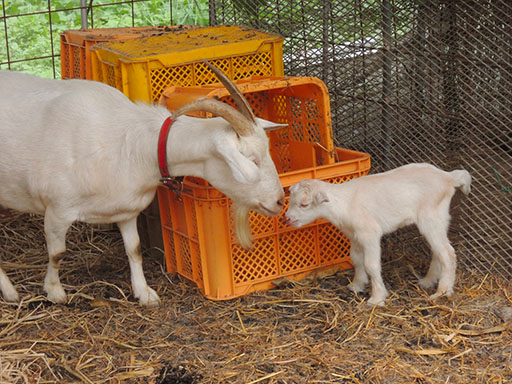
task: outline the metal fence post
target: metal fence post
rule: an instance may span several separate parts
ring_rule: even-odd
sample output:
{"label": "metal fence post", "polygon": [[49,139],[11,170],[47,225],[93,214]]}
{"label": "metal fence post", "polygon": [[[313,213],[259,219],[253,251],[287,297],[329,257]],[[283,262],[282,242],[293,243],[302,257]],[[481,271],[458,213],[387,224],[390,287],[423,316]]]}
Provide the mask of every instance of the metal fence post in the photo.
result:
{"label": "metal fence post", "polygon": [[80,0],[81,14],[81,28],[84,29],[88,29],[88,25],[87,8],[87,0]]}
{"label": "metal fence post", "polygon": [[444,105],[446,117],[445,136],[448,151],[457,151],[459,148],[460,137],[459,116],[460,105],[458,93],[457,76],[457,59],[458,43],[456,19],[457,1],[451,0],[446,2],[442,8],[441,15],[441,40],[444,44],[442,77]]}
{"label": "metal fence post", "polygon": [[209,23],[212,27],[213,26],[217,25],[216,6],[216,1],[214,0],[209,0]]}
{"label": "metal fence post", "polygon": [[391,47],[392,43],[391,28],[392,17],[391,12],[391,4],[389,0],[383,0],[382,5],[382,24],[383,46],[384,51],[382,65],[382,93],[381,97],[382,107],[382,132],[384,139],[384,152],[383,156],[384,162],[386,168],[390,168],[392,126],[391,121],[391,109],[390,102],[392,90],[392,56]]}

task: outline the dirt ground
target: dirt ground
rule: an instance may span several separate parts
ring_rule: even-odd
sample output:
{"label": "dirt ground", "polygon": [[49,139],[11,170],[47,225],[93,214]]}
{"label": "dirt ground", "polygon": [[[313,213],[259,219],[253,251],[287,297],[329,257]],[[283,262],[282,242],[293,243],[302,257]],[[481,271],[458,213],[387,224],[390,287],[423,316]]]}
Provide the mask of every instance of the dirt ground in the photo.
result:
{"label": "dirt ground", "polygon": [[512,383],[512,282],[459,269],[454,297],[431,302],[429,294],[418,287],[416,275],[426,272],[429,258],[426,253],[419,255],[410,244],[386,242],[383,275],[391,294],[385,308],[371,308],[366,305],[367,295],[355,296],[346,288],[353,271],[339,272],[335,275],[297,282],[287,281],[274,289],[227,301],[216,302],[205,299],[195,285],[178,276],[166,274],[162,257],[145,257],[144,266],[149,285],[156,289],[162,300],[161,306],[155,309],[141,308],[131,295],[128,263],[118,231],[100,231],[81,224],[74,226],[68,236],[68,252],[62,264],[61,279],[70,298],[66,305],[56,305],[45,300],[42,287],[47,260],[41,219],[26,215],[0,216],[0,260],[23,299],[19,304],[0,302],[0,383],[149,383],[154,384],[255,383]]}

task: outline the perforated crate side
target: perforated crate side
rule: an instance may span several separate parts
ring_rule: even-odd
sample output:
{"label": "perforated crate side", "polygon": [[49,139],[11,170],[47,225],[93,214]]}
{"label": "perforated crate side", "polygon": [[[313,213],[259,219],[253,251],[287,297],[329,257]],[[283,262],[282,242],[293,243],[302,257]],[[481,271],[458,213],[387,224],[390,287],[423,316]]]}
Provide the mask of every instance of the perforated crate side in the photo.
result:
{"label": "perforated crate side", "polygon": [[255,239],[254,245],[254,249],[249,251],[233,243],[232,256],[232,261],[233,281],[235,287],[243,287],[247,285],[251,285],[259,281],[277,278],[279,275],[279,263],[277,251],[278,244],[276,236],[266,236],[261,238]]}
{"label": "perforated crate side", "polygon": [[197,236],[194,236],[194,226],[197,225],[194,220],[194,215],[190,211],[190,203],[186,204],[184,200],[175,195],[175,193],[167,189],[162,188],[158,195],[160,206],[168,208],[160,212],[163,236],[166,241],[164,244],[166,255],[167,267],[169,271],[176,271],[189,279],[201,284],[196,278],[198,274],[193,272],[198,270],[196,255],[198,249],[192,244],[197,242]]}
{"label": "perforated crate side", "polygon": [[297,230],[283,232],[279,236],[280,247],[279,249],[280,271],[280,275],[285,276],[291,273],[295,273],[307,269],[320,266],[318,260],[318,239],[315,226],[302,228]]}
{"label": "perforated crate side", "polygon": [[85,79],[86,77],[86,55],[85,48],[68,40],[68,37],[64,34],[60,34],[61,44],[61,78],[66,79],[78,78]]}
{"label": "perforated crate side", "polygon": [[322,265],[327,265],[342,262],[344,261],[349,262],[350,248],[350,243],[346,236],[339,232],[337,228],[328,223],[318,224],[319,252],[320,259],[319,262]]}
{"label": "perforated crate side", "polygon": [[70,68],[70,57],[69,59],[70,54],[68,50],[69,50],[69,48],[67,44],[65,44],[65,36],[61,35],[60,35],[61,57],[61,76],[64,80],[69,78]]}
{"label": "perforated crate side", "polygon": [[[168,88],[172,86],[181,86],[185,87],[199,85],[211,84],[219,81],[204,64],[200,62],[194,63],[186,64],[154,69],[149,69],[150,75],[149,74],[150,83],[149,87],[151,100],[155,102],[159,100],[163,92]],[[233,56],[228,58],[218,59],[211,58],[210,61],[224,72],[230,74],[230,79],[235,80],[256,75],[263,76],[275,76],[282,75],[282,70],[274,69],[272,51],[264,51],[248,55]],[[135,93],[128,90],[128,95],[134,98],[136,97]]]}
{"label": "perforated crate side", "polygon": [[[330,110],[323,107],[328,98],[306,97],[307,92],[301,93],[297,92],[296,97],[288,94],[274,95],[273,91],[252,92],[244,95],[252,108],[256,116],[278,123],[288,124],[287,128],[270,133],[271,143],[273,147],[273,159],[280,172],[286,172],[292,170],[297,160],[290,151],[290,141],[306,143],[318,143],[317,157],[320,164],[332,163],[335,159],[329,151],[333,150],[331,131],[331,126],[328,122],[326,117]],[[219,99],[229,105],[236,106],[231,96],[225,96]]]}
{"label": "perforated crate side", "polygon": [[158,192],[158,196],[159,206],[168,208],[160,211],[160,215],[163,239],[166,266],[167,272],[177,272],[177,266],[176,245],[174,241],[173,228],[173,224],[170,212],[173,208],[170,193],[167,189],[162,188]]}
{"label": "perforated crate side", "polygon": [[[170,67],[162,67],[151,69],[152,63],[121,63],[117,66],[97,57],[101,53],[95,52],[91,63],[97,62],[92,65],[93,79],[97,81],[106,82],[120,90],[133,101],[157,102],[168,87],[175,86],[186,87],[214,83],[218,81],[213,73],[205,74],[209,69],[201,62],[178,65]],[[268,58],[271,52],[263,52],[251,55],[235,56],[224,59],[209,58],[216,66],[229,68],[224,71],[232,78],[245,78],[253,75],[268,76],[283,76],[282,66],[272,66],[275,60]],[[111,76],[106,78],[105,73],[111,73],[115,70],[121,77],[114,82]],[[246,67],[240,65],[249,62],[255,63]],[[220,65],[221,61],[225,65]]]}

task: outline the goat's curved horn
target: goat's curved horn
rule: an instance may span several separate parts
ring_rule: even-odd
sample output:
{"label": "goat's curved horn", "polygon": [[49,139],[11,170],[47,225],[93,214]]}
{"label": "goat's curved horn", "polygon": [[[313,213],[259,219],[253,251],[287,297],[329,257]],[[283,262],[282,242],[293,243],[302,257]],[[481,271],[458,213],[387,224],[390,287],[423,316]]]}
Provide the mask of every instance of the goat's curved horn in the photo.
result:
{"label": "goat's curved horn", "polygon": [[236,85],[218,68],[214,65],[209,62],[208,60],[204,59],[203,61],[215,74],[231,95],[240,112],[253,123],[256,121],[255,116],[249,104],[246,99]]}
{"label": "goat's curved horn", "polygon": [[221,117],[228,121],[239,136],[247,136],[254,133],[254,125],[237,110],[231,106],[217,100],[211,99],[201,98],[185,105],[173,112],[172,117],[173,120],[180,116],[190,112],[201,111],[212,113]]}

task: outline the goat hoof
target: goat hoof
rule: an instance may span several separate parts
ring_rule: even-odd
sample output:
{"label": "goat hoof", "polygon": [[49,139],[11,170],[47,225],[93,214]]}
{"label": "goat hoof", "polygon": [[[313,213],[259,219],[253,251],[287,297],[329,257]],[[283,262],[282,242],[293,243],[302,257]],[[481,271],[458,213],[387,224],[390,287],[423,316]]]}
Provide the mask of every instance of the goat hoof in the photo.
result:
{"label": "goat hoof", "polygon": [[388,294],[386,291],[385,293],[378,296],[371,296],[367,302],[368,306],[379,306],[381,307],[385,305],[385,300],[388,296]]}
{"label": "goat hoof", "polygon": [[436,291],[436,293],[429,296],[429,297],[431,300],[435,300],[444,295],[442,294],[444,293],[437,293]]}
{"label": "goat hoof", "polygon": [[368,306],[371,307],[376,306],[383,307],[385,304],[385,299],[374,299],[370,298],[367,303]]}
{"label": "goat hoof", "polygon": [[424,278],[420,279],[418,281],[419,286],[424,289],[428,289],[433,287],[435,285],[436,281],[430,279]]}
{"label": "goat hoof", "polygon": [[152,288],[148,287],[147,286],[143,293],[138,296],[140,305],[150,307],[158,307],[160,304],[160,299],[158,295]]}
{"label": "goat hoof", "polygon": [[58,286],[54,285],[56,286],[46,287],[44,288],[47,293],[47,299],[52,302],[56,303],[60,303],[63,304],[67,302],[67,296],[64,290],[60,285]]}
{"label": "goat hoof", "polygon": [[15,288],[14,287],[10,287],[3,290],[2,291],[3,297],[5,301],[10,302],[18,302],[19,300],[19,295]]}
{"label": "goat hoof", "polygon": [[351,284],[350,282],[347,286],[352,292],[356,293],[360,293],[364,291],[365,285],[366,284],[357,284],[353,282]]}
{"label": "goat hoof", "polygon": [[428,297],[432,300],[435,300],[442,296],[449,297],[453,295],[453,289],[449,289],[445,291],[438,291],[434,294]]}

